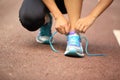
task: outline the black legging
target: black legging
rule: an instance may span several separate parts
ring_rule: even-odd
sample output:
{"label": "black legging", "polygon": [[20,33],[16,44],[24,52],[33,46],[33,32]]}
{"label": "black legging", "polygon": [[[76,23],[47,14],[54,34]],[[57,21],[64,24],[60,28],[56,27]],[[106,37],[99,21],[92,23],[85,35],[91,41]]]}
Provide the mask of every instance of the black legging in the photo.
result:
{"label": "black legging", "polygon": [[[46,7],[42,1],[43,0],[24,0],[20,9],[19,14],[19,19],[21,23],[23,26],[24,27],[28,30],[31,31],[36,31],[39,27],[40,29],[40,26],[44,24],[45,19],[44,18],[47,12],[48,14],[49,12],[49,11]],[[64,0],[55,0],[56,3],[58,7],[63,14],[66,13],[65,5],[64,4]]]}

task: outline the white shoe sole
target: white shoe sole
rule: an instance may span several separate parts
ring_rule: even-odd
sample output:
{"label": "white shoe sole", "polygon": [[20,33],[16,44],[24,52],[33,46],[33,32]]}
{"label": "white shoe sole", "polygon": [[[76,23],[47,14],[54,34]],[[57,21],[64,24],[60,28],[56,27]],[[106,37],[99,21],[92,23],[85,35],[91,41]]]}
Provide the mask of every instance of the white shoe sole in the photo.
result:
{"label": "white shoe sole", "polygon": [[[82,49],[78,48],[78,49],[71,47],[70,47],[67,49],[66,50],[64,54],[66,56],[72,56],[75,57],[73,56],[78,57],[84,57],[83,49],[81,48]],[[80,50],[79,51],[79,49],[80,49]]]}

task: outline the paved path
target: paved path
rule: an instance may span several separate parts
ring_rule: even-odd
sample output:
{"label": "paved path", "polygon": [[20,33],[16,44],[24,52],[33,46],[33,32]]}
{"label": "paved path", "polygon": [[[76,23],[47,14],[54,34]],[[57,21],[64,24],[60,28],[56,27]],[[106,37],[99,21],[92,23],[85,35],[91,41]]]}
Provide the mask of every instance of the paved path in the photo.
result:
{"label": "paved path", "polygon": [[[58,34],[58,36],[55,36],[55,42],[54,46],[59,50],[62,51],[58,54],[54,53],[50,48],[49,45],[45,45],[39,44],[35,41],[35,39],[37,32],[29,32],[23,28],[19,22],[18,18],[18,14],[19,8],[22,2],[21,0],[0,0],[0,80],[120,80],[120,47],[113,33],[113,29],[120,30],[120,17],[119,19],[120,11],[119,0],[115,0],[113,4],[97,19],[95,23],[88,31],[85,35],[88,38],[89,42],[89,51],[93,53],[104,53],[108,55],[104,57],[91,57],[85,56],[85,58],[81,58],[67,57],[63,55],[66,45],[65,36]],[[93,0],[94,3],[90,4],[91,0],[85,0],[84,3],[86,6],[83,7],[83,11],[84,15],[83,16],[87,15],[88,13],[97,2],[96,1],[98,0]]]}

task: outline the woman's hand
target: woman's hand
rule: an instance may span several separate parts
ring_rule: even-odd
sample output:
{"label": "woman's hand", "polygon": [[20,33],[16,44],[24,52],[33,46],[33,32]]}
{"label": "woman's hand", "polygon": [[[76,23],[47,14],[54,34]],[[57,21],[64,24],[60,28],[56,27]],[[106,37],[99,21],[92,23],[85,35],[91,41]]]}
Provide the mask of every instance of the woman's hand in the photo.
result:
{"label": "woman's hand", "polygon": [[70,25],[66,19],[62,16],[63,17],[58,17],[56,20],[55,27],[58,32],[62,34],[68,34],[70,29]]}
{"label": "woman's hand", "polygon": [[93,24],[96,18],[89,16],[87,16],[87,17],[79,19],[76,23],[76,25],[75,30],[79,33],[85,33],[89,27]]}

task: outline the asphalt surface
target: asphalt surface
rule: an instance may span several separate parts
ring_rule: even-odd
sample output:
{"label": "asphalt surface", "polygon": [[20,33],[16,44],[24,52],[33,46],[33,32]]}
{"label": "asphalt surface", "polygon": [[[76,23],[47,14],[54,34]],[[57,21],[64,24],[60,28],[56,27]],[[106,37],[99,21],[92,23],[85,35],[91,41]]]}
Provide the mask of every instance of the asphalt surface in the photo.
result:
{"label": "asphalt surface", "polygon": [[[119,19],[120,11],[119,0],[114,0],[113,4],[99,17],[93,25],[84,35],[88,38],[89,42],[89,52],[94,53],[98,53],[107,54],[107,56],[101,57],[90,57],[86,56],[83,58],[67,57],[63,54],[65,50],[66,46],[66,39],[64,35],[56,34],[54,41],[55,39],[54,47],[60,51],[60,53],[55,53],[51,50],[49,45],[38,44],[35,40],[36,34],[37,36],[38,31],[34,32],[30,32],[24,29],[19,22],[18,13],[22,0],[0,0],[0,80],[120,80],[120,48],[114,35],[113,32],[114,29],[120,30],[120,17]],[[95,5],[97,2],[97,0],[85,0],[84,3],[82,16],[86,16],[89,12]],[[53,32],[55,31],[54,28],[54,24],[53,27]],[[83,46],[85,45],[83,41]]]}

